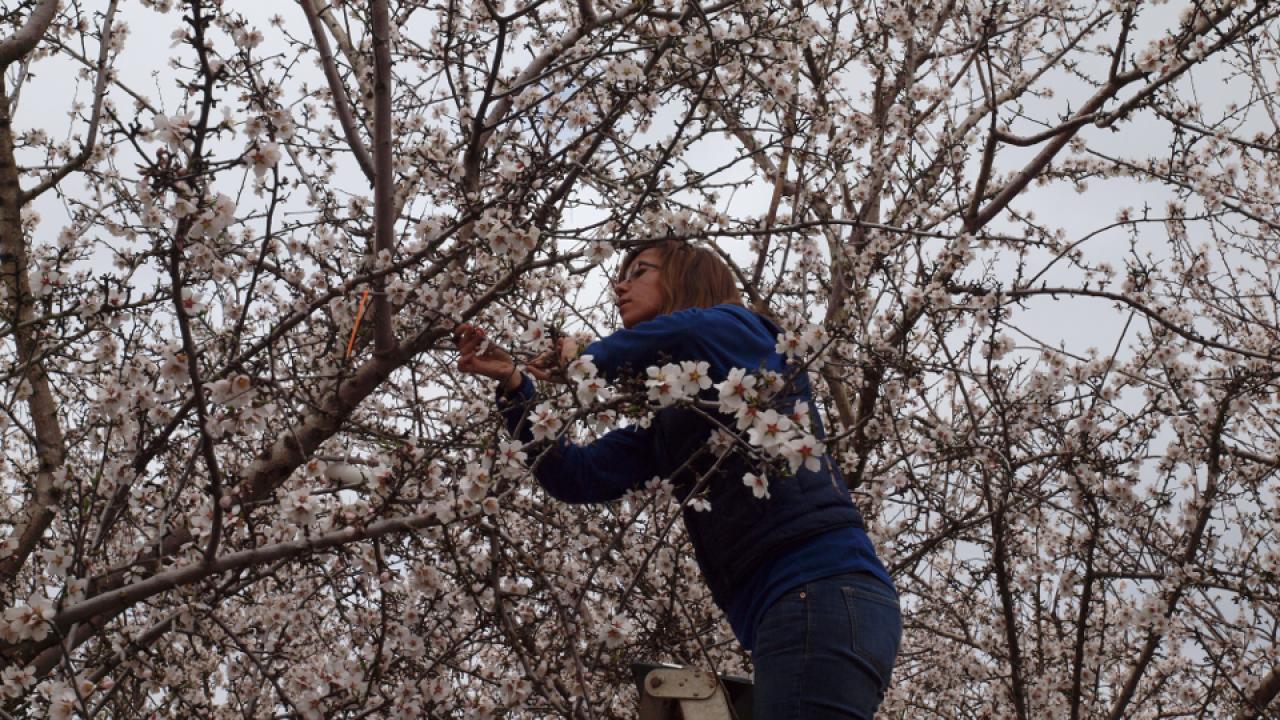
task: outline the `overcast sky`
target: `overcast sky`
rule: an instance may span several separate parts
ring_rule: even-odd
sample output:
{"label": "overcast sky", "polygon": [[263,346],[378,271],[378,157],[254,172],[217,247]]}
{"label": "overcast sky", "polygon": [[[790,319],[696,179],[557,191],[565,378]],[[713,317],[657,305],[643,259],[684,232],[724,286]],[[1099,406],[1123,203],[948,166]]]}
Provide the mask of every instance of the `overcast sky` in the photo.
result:
{"label": "overcast sky", "polygon": [[[1092,182],[1083,194],[1064,183],[1030,187],[1014,205],[1020,210],[1033,210],[1041,222],[1066,229],[1070,242],[1114,220],[1120,208],[1148,206],[1161,215],[1170,196],[1163,189],[1126,180]],[[174,81],[184,76],[167,64],[172,54],[188,54],[189,48],[170,48],[171,34],[180,24],[178,12],[162,15],[124,1],[118,19],[128,24],[131,34],[116,67],[123,82],[167,112],[175,112],[180,95]],[[1103,301],[1062,303],[1047,298],[1031,303],[1022,323],[1050,343],[1064,342],[1076,351],[1088,346],[1111,347],[1126,316]],[[73,96],[85,103],[90,99],[92,79],[77,78],[78,66],[67,58],[57,56],[34,65],[35,76],[24,89],[16,120],[18,127],[40,127],[60,138],[68,133],[67,98]],[[1141,114],[1135,120],[1119,125],[1117,131],[1086,127],[1080,133],[1092,146],[1109,153],[1133,156],[1167,152],[1171,135],[1165,125]],[[279,39],[279,29],[268,26],[270,17],[278,12],[293,35],[309,38],[304,18],[296,3],[228,0],[226,5],[257,23],[270,43]],[[1206,108],[1225,104],[1225,97],[1242,97],[1242,88],[1226,86],[1222,65],[1213,63],[1198,69],[1179,85],[1183,92],[1194,94]],[[1053,99],[1026,105],[1030,113],[1051,121],[1070,107],[1078,107],[1092,90],[1061,72],[1045,80],[1057,91]],[[1144,9],[1132,46],[1140,49],[1163,28],[1172,27],[1185,1]],[[1104,233],[1082,246],[1090,259],[1109,261],[1119,269],[1129,249],[1128,233],[1122,230]],[[750,188],[723,197],[729,214],[759,214],[768,204],[771,186],[759,181]],[[65,213],[54,194],[45,194],[37,207],[43,219],[36,240],[51,243],[65,223]],[[722,139],[700,143],[689,159],[714,167],[737,148]],[[299,83],[322,87],[324,80],[314,65],[296,68],[288,98],[296,98]],[[372,191],[352,163],[337,184],[368,196]],[[1001,152],[999,168],[1011,169],[1038,150],[1009,148]],[[1163,246],[1161,226],[1144,227],[1152,252]],[[116,88],[111,93],[121,111],[130,113],[133,101]],[[749,260],[744,240],[725,243],[740,260]],[[659,121],[651,134],[658,138],[669,131]],[[1014,125],[1014,131],[1035,132],[1028,122]],[[1086,323],[1075,315],[1086,306],[1091,311]],[[991,228],[998,233],[1009,226],[999,220]],[[244,139],[238,138],[227,146],[235,152]],[[73,179],[64,185],[73,193],[78,182]],[[138,118],[143,125],[151,125],[151,117]],[[83,123],[75,124],[75,133],[83,134]],[[219,40],[219,48],[227,49],[226,40]],[[574,224],[586,218],[569,218]]]}

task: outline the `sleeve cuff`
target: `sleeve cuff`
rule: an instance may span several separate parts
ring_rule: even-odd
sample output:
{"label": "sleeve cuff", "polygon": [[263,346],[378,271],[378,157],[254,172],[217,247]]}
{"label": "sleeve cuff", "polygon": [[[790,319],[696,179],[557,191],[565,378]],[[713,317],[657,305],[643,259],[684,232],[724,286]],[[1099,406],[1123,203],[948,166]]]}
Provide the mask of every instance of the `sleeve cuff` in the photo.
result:
{"label": "sleeve cuff", "polygon": [[522,383],[514,390],[510,392],[505,392],[500,383],[496,389],[496,403],[500,409],[504,409],[521,404],[533,398],[535,391],[533,381],[527,373],[522,373]]}

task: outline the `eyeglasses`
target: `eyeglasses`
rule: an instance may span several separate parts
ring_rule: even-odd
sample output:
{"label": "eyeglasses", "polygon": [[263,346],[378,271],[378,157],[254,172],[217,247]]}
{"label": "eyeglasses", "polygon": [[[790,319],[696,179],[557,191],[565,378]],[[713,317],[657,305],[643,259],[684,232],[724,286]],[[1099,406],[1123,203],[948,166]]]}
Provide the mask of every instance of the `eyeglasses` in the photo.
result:
{"label": "eyeglasses", "polygon": [[661,268],[658,265],[643,261],[634,261],[628,268],[627,272],[614,282],[615,285],[620,285],[624,283],[632,283],[650,269],[657,270]]}

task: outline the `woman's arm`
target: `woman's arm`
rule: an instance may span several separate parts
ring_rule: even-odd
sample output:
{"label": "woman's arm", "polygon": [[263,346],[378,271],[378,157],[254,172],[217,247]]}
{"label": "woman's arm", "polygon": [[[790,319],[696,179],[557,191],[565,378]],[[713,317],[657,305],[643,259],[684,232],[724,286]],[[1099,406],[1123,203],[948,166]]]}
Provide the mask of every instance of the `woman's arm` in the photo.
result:
{"label": "woman's arm", "polygon": [[[560,437],[549,450],[544,443],[538,450],[534,473],[540,484],[555,498],[574,503],[602,502],[615,499],[652,478],[656,473],[651,429],[645,428],[623,428],[609,433],[587,446],[577,446]],[[529,416],[538,398],[532,380],[521,372],[508,353],[486,343],[484,331],[469,325],[460,325],[456,332],[460,354],[458,366],[461,371],[498,379],[497,404],[512,435],[527,444],[534,441]]]}
{"label": "woman's arm", "polygon": [[[571,503],[611,502],[658,475],[654,454],[652,429],[632,426],[611,431],[588,445],[578,447],[560,436],[548,450],[548,443],[535,443],[530,452],[536,459],[532,470],[538,482],[556,499]],[[527,378],[512,394],[499,391],[498,406],[513,436],[526,443],[533,442],[530,414],[538,399],[532,381]]]}
{"label": "woman's arm", "polygon": [[682,359],[689,359],[697,342],[696,329],[716,320],[715,311],[693,308],[662,315],[638,324],[633,328],[620,330],[589,345],[582,353],[590,355],[599,372],[609,381],[615,381],[619,374],[626,371],[637,373],[652,365]]}

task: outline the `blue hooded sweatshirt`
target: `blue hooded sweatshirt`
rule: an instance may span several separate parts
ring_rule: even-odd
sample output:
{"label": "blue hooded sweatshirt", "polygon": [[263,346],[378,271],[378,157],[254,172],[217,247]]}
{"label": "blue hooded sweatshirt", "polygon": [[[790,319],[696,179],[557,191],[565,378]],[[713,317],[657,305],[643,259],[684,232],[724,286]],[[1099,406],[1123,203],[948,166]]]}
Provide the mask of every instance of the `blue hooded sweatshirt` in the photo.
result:
{"label": "blue hooded sweatshirt", "polygon": [[[658,410],[648,427],[630,426],[612,431],[586,446],[577,446],[561,438],[535,468],[535,478],[554,498],[574,504],[611,501],[657,477],[669,478],[681,499],[695,490],[711,504],[708,512],[687,504],[682,514],[698,561],[714,600],[725,612],[737,637],[746,649],[753,649],[756,624],[765,610],[787,590],[813,580],[846,572],[866,572],[893,586],[870,541],[838,468],[828,455],[816,472],[803,467],[794,474],[769,478],[768,497],[756,497],[743,480],[744,473],[760,471],[741,453],[733,453],[719,464],[708,443],[715,426],[696,409],[676,405]],[[812,400],[808,374],[801,372],[791,378],[785,357],[776,351],[777,325],[738,304],[723,304],[711,308],[683,310],[653,318],[599,340],[585,348],[602,376],[611,382],[628,377],[642,378],[646,367],[673,362],[706,360],[713,383],[723,382],[731,369],[772,370],[792,380],[773,406],[789,415],[798,400],[809,402],[812,434],[823,440],[824,432]],[[524,442],[533,440],[524,417],[538,400],[532,381],[527,376],[521,387],[509,394],[499,393],[498,403],[510,431]],[[735,421],[726,415],[721,422],[732,430]]]}

